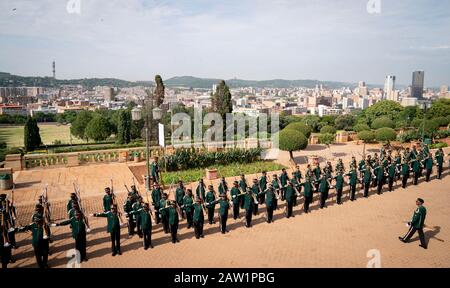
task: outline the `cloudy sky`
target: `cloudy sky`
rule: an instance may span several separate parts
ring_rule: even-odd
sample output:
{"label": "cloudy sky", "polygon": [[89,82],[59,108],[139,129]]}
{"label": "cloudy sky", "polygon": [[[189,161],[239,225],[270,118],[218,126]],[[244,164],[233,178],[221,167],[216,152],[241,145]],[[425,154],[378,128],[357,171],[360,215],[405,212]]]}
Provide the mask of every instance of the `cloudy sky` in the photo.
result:
{"label": "cloudy sky", "polygon": [[51,61],[57,60],[57,78],[112,77],[130,80],[150,80],[157,72],[165,78],[187,75],[225,79],[234,78],[258,80],[279,78],[290,79],[313,79],[355,82],[363,80],[369,83],[383,83],[387,74],[396,75],[399,83],[410,84],[413,70],[425,70],[427,86],[437,86],[450,83],[450,0],[371,0],[381,2],[381,13],[368,13],[366,0],[186,0],[73,0],[81,3],[81,13],[68,13],[67,6],[68,0],[0,0],[0,71],[24,75],[51,75]]}

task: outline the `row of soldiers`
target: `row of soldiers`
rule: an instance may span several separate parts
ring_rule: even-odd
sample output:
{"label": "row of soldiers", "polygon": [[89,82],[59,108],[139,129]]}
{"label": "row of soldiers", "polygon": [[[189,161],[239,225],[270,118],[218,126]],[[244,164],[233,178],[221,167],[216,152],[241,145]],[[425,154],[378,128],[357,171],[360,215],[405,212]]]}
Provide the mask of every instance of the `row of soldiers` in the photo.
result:
{"label": "row of soldiers", "polygon": [[[169,200],[169,196],[157,182],[158,178],[154,177],[153,189],[150,196],[143,197],[133,184],[123,206],[127,222],[123,221],[114,193],[110,187],[105,188],[105,194],[103,198],[103,211],[89,216],[107,218],[107,231],[111,237],[112,256],[121,255],[120,242],[121,226],[127,224],[130,237],[136,234],[143,239],[144,249],[153,248],[151,240],[152,226],[161,223],[165,233],[170,234],[172,243],[178,243],[178,226],[181,219],[186,219],[188,229],[194,228],[195,237],[199,239],[204,237],[203,226],[206,218],[210,225],[215,224],[214,217],[217,204],[220,233],[228,233],[227,226],[228,214],[231,209],[233,219],[238,220],[242,209],[245,213],[245,227],[251,228],[252,216],[259,215],[259,205],[266,205],[266,222],[273,223],[273,212],[279,208],[279,201],[286,201],[285,214],[287,218],[294,217],[293,208],[298,205],[298,199],[303,196],[303,211],[309,214],[314,193],[319,193],[319,208],[326,208],[330,189],[336,189],[336,203],[342,205],[342,195],[345,184],[349,185],[350,201],[356,200],[356,185],[361,182],[364,197],[368,197],[370,187],[375,187],[380,195],[384,184],[388,183],[388,190],[392,191],[394,182],[401,177],[403,189],[412,171],[415,185],[421,174],[421,169],[426,169],[426,181],[429,181],[433,164],[437,165],[437,179],[441,178],[443,170],[444,156],[442,149],[437,150],[434,158],[428,147],[406,149],[401,153],[383,149],[373,157],[369,155],[357,164],[354,156],[347,172],[341,159],[339,159],[334,169],[329,161],[322,170],[318,162],[314,167],[308,165],[304,177],[298,165],[290,177],[284,168],[279,176],[273,173],[271,180],[265,171],[249,185],[244,175],[234,181],[230,190],[225,178],[221,179],[216,192],[212,184],[207,187],[201,178],[195,190],[185,188],[183,181],[179,181],[174,194],[174,200]],[[33,231],[33,246],[39,267],[48,267],[47,260],[49,251],[50,233],[50,226],[61,226],[70,225],[76,248],[80,255],[80,261],[87,261],[86,252],[86,234],[89,230],[88,220],[82,208],[79,194],[73,192],[67,205],[68,220],[57,223],[51,223],[48,218],[48,201],[41,197],[32,218],[32,224],[13,229],[14,232]]]}

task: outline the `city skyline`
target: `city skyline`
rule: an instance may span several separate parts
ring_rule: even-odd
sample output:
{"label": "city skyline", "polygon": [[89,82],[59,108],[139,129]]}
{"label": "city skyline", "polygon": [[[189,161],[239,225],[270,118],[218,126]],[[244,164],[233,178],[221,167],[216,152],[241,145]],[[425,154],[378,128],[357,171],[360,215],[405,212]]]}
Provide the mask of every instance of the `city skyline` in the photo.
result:
{"label": "city skyline", "polygon": [[320,1],[313,3],[302,1],[228,1],[224,3],[213,3],[206,1],[121,1],[81,1],[81,14],[67,12],[66,1],[56,4],[47,0],[38,2],[22,0],[0,4],[0,40],[3,46],[0,52],[0,71],[26,76],[52,76],[51,64],[54,59],[57,63],[57,78],[64,79],[89,78],[115,78],[133,81],[151,80],[155,74],[161,74],[164,79],[186,75],[207,78],[262,80],[275,79],[307,79],[356,83],[361,80],[382,86],[387,75],[396,75],[396,85],[411,86],[411,72],[425,70],[425,87],[437,87],[450,84],[450,37],[447,32],[450,22],[450,16],[446,15],[450,4],[442,1],[388,1],[381,1],[381,14],[367,12],[366,1]]}

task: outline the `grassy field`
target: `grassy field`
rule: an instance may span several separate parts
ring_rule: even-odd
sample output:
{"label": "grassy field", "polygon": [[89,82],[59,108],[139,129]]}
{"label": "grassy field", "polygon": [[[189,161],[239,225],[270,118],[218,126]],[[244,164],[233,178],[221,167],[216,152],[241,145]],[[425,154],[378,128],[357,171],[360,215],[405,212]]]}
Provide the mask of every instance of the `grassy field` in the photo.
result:
{"label": "grassy field", "polygon": [[[40,132],[41,137],[43,144],[47,145],[52,144],[54,140],[59,140],[64,143],[70,144],[70,127],[65,125],[49,124],[39,124]],[[23,140],[23,134],[24,126],[0,126],[0,142],[6,142],[8,147],[21,147],[24,145]],[[72,136],[72,143],[83,143],[85,142]]]}
{"label": "grassy field", "polygon": [[[237,176],[241,174],[247,174],[260,173],[263,171],[276,171],[286,167],[280,164],[274,162],[268,161],[259,161],[251,163],[245,164],[241,164],[235,163],[224,166],[221,165],[212,167],[218,170],[218,177],[226,177]],[[179,179],[183,179],[184,182],[192,182],[196,181],[201,178],[205,175],[205,168],[200,168],[198,169],[192,169],[183,171],[171,172],[166,172],[162,174],[164,183],[176,183]]]}

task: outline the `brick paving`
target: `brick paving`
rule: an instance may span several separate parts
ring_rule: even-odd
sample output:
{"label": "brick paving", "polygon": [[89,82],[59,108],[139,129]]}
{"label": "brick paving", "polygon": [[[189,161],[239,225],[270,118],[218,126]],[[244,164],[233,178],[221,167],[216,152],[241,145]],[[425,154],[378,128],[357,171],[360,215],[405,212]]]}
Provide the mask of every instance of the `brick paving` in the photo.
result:
{"label": "brick paving", "polygon": [[[200,240],[194,239],[193,230],[187,230],[185,220],[181,222],[179,233],[180,243],[174,245],[170,241],[170,236],[163,233],[160,225],[154,226],[153,237],[154,249],[143,250],[139,237],[128,238],[125,226],[122,230],[122,256],[111,257],[109,236],[106,232],[106,220],[101,218],[89,218],[92,230],[88,235],[88,263],[82,263],[82,267],[356,267],[365,267],[369,259],[366,254],[371,249],[378,249],[381,253],[381,266],[386,267],[450,267],[450,221],[450,196],[449,191],[450,177],[446,176],[443,180],[433,180],[429,183],[421,182],[419,186],[410,186],[405,190],[398,186],[394,192],[376,195],[372,189],[370,199],[363,199],[360,191],[356,202],[347,201],[347,188],[343,191],[346,196],[344,205],[335,205],[334,189],[331,193],[327,209],[319,210],[316,198],[310,214],[304,215],[300,206],[294,207],[296,218],[284,219],[284,203],[275,214],[275,224],[265,224],[263,209],[260,204],[260,215],[253,219],[254,228],[246,229],[242,221],[227,220],[230,232],[222,236],[217,225],[205,225],[205,238]],[[83,203],[89,214],[101,210],[102,189],[109,181],[110,174],[114,175],[119,203],[123,203],[126,194],[122,183],[130,184],[132,175],[126,164],[105,164],[70,168],[28,171],[16,172],[15,181],[19,183],[16,195],[21,224],[28,224],[35,199],[42,189],[42,182],[47,181],[51,187],[49,191],[55,221],[65,218],[65,207],[68,195],[73,189],[71,175],[77,175],[83,195]],[[404,245],[396,238],[406,232],[404,221],[410,218],[414,209],[414,199],[422,197],[428,210],[426,235],[429,240],[429,250],[420,249],[417,241]],[[52,229],[54,236],[49,263],[51,267],[66,267],[69,260],[67,253],[75,246],[68,227],[57,227]],[[27,233],[17,234],[19,248],[13,252],[17,261],[9,267],[36,267],[31,244],[31,236]],[[351,157],[350,153],[345,153],[345,147],[339,147],[344,152],[334,152],[344,159]],[[285,152],[277,160],[286,162]],[[307,152],[317,154],[316,150]],[[235,178],[230,176],[229,183]],[[248,175],[247,180],[253,179]]]}

